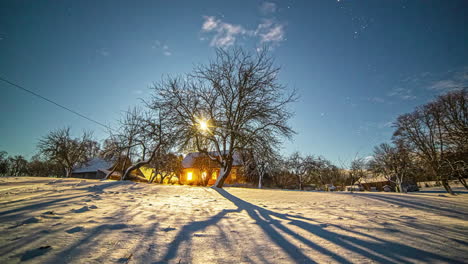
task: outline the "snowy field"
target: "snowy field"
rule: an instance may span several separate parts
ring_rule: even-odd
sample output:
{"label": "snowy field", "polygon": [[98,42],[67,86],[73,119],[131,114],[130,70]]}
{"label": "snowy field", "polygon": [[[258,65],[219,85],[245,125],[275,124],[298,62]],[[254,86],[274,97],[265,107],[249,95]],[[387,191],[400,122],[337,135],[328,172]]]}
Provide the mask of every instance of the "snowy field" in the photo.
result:
{"label": "snowy field", "polygon": [[426,192],[404,195],[392,193],[343,193],[309,192],[228,188],[219,191],[201,187],[149,185],[142,183],[91,180],[22,177],[18,178],[0,178],[0,263],[28,262],[33,263],[391,263],[468,263],[468,194],[464,193],[454,197],[438,192]]}

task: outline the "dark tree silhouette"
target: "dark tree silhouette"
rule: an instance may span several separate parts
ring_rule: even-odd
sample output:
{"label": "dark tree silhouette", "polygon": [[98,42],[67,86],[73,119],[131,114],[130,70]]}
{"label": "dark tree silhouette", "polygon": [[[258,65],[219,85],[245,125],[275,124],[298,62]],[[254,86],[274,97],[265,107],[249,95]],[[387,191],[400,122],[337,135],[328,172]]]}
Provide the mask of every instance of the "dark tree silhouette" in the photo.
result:
{"label": "dark tree silhouette", "polygon": [[72,138],[70,134],[70,127],[59,129],[52,131],[41,139],[38,144],[39,153],[49,160],[59,163],[64,168],[66,177],[70,177],[74,167],[87,162],[91,158],[89,155],[93,154],[96,145],[92,139],[90,132],[85,132],[78,138]]}
{"label": "dark tree silhouette", "polygon": [[222,187],[232,168],[234,152],[261,145],[270,146],[277,146],[283,137],[290,138],[294,133],[287,122],[292,115],[287,106],[295,100],[295,92],[289,93],[284,86],[278,83],[278,74],[280,69],[273,65],[273,59],[268,56],[266,48],[255,54],[248,53],[239,48],[229,50],[218,49],[216,53],[216,59],[205,65],[198,66],[192,73],[184,77],[167,78],[154,86],[155,91],[153,95],[152,105],[169,109],[168,116],[171,120],[170,124],[177,128],[177,134],[181,136],[179,144],[182,148],[193,147],[209,156],[212,160],[218,163],[222,171],[215,184],[215,187]]}

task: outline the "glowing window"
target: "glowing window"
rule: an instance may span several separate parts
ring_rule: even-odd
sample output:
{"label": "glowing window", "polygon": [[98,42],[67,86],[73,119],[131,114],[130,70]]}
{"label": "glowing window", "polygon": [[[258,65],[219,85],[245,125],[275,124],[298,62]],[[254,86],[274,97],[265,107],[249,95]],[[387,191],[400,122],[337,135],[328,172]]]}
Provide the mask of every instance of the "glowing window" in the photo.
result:
{"label": "glowing window", "polygon": [[193,173],[192,172],[188,172],[187,175],[187,180],[190,181],[192,180],[192,177]]}
{"label": "glowing window", "polygon": [[207,173],[206,172],[202,172],[202,178],[205,179],[206,179]]}
{"label": "glowing window", "polygon": [[218,173],[214,172],[212,174],[212,179],[215,180],[217,179],[217,174]]}

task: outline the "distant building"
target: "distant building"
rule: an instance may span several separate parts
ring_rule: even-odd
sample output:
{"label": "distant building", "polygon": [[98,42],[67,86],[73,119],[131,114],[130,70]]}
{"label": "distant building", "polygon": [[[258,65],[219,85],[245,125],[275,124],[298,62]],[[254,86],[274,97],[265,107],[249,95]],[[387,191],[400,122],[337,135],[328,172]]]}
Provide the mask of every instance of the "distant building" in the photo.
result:
{"label": "distant building", "polygon": [[364,177],[359,180],[356,184],[360,184],[363,188],[364,190],[368,191],[375,190],[380,191],[384,191],[384,187],[387,186],[391,186],[394,184],[387,179],[387,178],[382,175],[367,175],[367,177]]}
{"label": "distant building", "polygon": [[110,161],[100,158],[93,158],[85,164],[82,165],[75,168],[72,172],[72,177],[80,178],[95,179],[101,179],[105,177],[110,170],[111,170],[115,163],[114,161]]}
{"label": "distant building", "polygon": [[[204,185],[213,185],[220,175],[220,167],[218,163],[210,159],[206,154],[199,152],[193,152],[186,155],[182,162],[182,174],[179,181],[183,184]],[[243,162],[240,155],[238,153],[234,153],[233,158],[233,165],[230,174],[224,183],[228,184],[245,183],[245,180],[243,176]],[[217,158],[216,152],[211,152],[210,155]]]}
{"label": "distant building", "polygon": [[[363,177],[354,184],[361,186],[364,190],[369,191],[375,190],[378,191],[386,191],[389,189],[394,192],[396,188],[396,180],[394,176],[390,179],[381,174],[374,175],[369,173],[366,177]],[[405,190],[409,192],[418,191],[419,189],[416,182],[413,178],[405,177],[404,182],[403,180],[402,186]]]}
{"label": "distant building", "polygon": [[[131,161],[127,158],[127,161],[123,160],[122,159],[118,162],[111,160],[106,160],[102,158],[93,158],[86,163],[73,169],[71,177],[79,178],[94,179],[103,179],[107,174],[111,172],[113,168],[117,166],[119,169],[113,172],[108,179],[117,180],[121,179],[122,172],[122,168],[126,168],[123,171],[131,165]],[[128,180],[144,182],[148,180],[144,177],[147,176],[142,172],[141,168],[132,171],[128,177]],[[148,173],[148,171],[145,166],[145,172]]]}

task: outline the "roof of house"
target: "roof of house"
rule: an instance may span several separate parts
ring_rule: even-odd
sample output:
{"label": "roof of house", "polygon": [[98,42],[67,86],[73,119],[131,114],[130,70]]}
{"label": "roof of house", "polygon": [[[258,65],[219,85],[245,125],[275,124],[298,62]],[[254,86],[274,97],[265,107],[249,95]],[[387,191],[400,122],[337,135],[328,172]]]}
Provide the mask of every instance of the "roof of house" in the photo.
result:
{"label": "roof of house", "polygon": [[93,158],[85,164],[84,164],[73,169],[72,173],[80,173],[95,172],[99,170],[107,170],[111,168],[114,164],[114,161],[110,161],[100,158]]}
{"label": "roof of house", "polygon": [[366,177],[364,177],[360,179],[361,180],[356,182],[365,183],[372,183],[383,182],[387,182],[389,181],[385,176],[381,175],[369,175]]}
{"label": "roof of house", "polygon": [[[198,157],[202,157],[205,156],[205,153],[199,152],[193,152],[187,154],[182,161],[182,167],[185,168],[193,168],[194,166],[195,159]],[[234,152],[233,157],[233,166],[242,166],[243,164],[243,162],[240,154],[236,152]],[[210,155],[214,156],[218,156],[217,153],[218,152],[210,152]]]}

